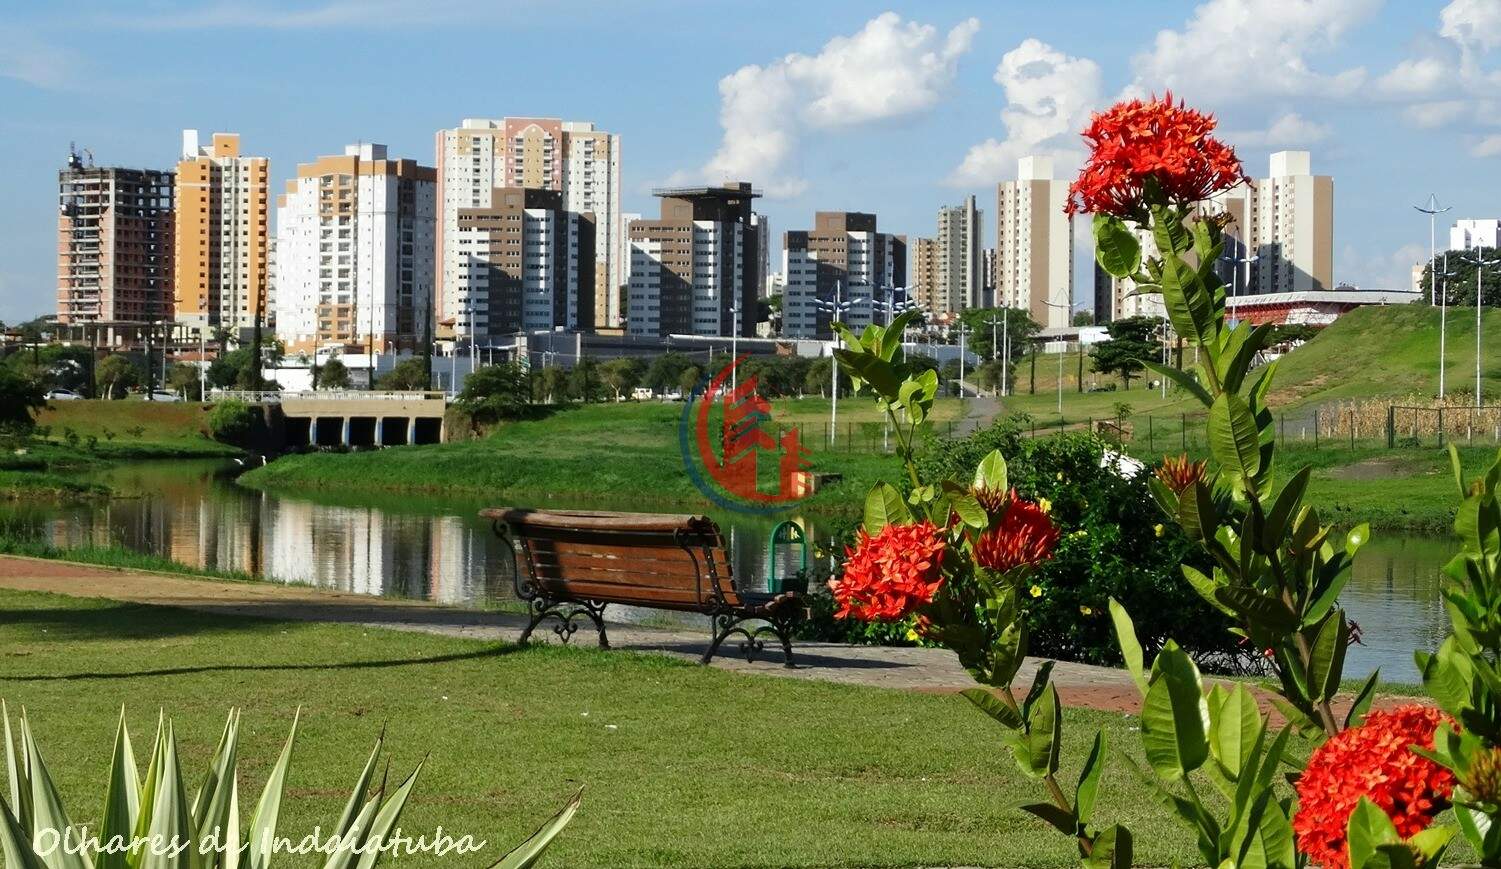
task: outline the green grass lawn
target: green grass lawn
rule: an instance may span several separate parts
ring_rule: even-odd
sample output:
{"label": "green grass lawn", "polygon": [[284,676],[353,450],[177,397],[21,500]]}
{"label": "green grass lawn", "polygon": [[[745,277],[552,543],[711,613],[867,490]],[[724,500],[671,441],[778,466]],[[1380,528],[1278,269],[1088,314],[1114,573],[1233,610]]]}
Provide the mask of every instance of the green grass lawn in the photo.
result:
{"label": "green grass lawn", "polygon": [[[675,866],[1071,866],[1077,863],[1072,844],[1016,807],[1039,798],[1038,784],[1021,777],[992,724],[961,698],[735,674],[653,656],[579,649],[517,647],[362,627],[264,621],[0,590],[1,689],[12,710],[24,706],[75,822],[96,823],[116,717],[123,702],[140,752],[161,708],[174,717],[190,781],[195,783],[232,705],[242,708],[242,806],[248,812],[298,707],[304,721],[282,811],[282,830],[303,833],[335,820],[372,741],[386,727],[396,775],[429,758],[402,827],[469,832],[497,843],[517,842],[583,784],[585,807],[559,841],[546,865],[576,867]],[[1189,842],[1121,764],[1108,770],[1098,816],[1129,822],[1144,866],[1192,859]],[[1113,746],[1139,754],[1139,738],[1120,715],[1069,711],[1063,777],[1072,782],[1095,728],[1105,728]],[[440,859],[417,857],[404,865],[436,865]]]}
{"label": "green grass lawn", "polygon": [[[641,505],[645,497],[665,506],[704,507],[708,502],[686,473],[679,445],[680,404],[630,403],[567,407],[543,419],[505,424],[487,438],[471,441],[343,454],[320,453],[287,456],[245,474],[240,481],[254,486],[486,495],[520,504],[572,497],[603,504],[615,500]],[[802,434],[814,471],[841,473],[844,480],[815,495],[811,503],[856,510],[872,482],[899,472],[894,457],[868,451],[882,442],[879,423],[855,423],[855,444],[848,444],[842,423],[839,443],[831,448],[816,429]],[[872,402],[859,399],[843,403],[852,409]],[[775,471],[775,461],[764,457],[762,464]],[[773,420],[785,428],[797,421]]]}
{"label": "green grass lawn", "polygon": [[177,458],[240,455],[242,451],[214,441],[207,436],[207,405],[190,402],[149,402],[133,400],[106,401],[98,400],[52,401],[37,415],[36,423],[48,430],[48,441],[61,445],[70,430],[80,439],[97,438],[93,451],[96,456],[107,459],[153,458]]}

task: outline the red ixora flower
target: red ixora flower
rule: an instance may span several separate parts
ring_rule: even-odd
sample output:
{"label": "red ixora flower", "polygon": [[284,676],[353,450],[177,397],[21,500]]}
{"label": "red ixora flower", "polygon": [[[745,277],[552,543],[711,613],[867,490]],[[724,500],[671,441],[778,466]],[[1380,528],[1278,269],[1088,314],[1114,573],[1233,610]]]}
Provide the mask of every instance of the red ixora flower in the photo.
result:
{"label": "red ixora flower", "polygon": [[861,528],[854,550],[847,548],[843,574],[828,584],[839,607],[837,618],[856,618],[867,621],[895,621],[905,617],[921,606],[932,602],[943,581],[940,571],[945,542],[939,529],[928,520],[913,524],[887,524],[874,537]]}
{"label": "red ixora flower", "polygon": [[1432,749],[1436,727],[1449,719],[1436,709],[1409,704],[1389,712],[1371,712],[1361,726],[1341,731],[1315,750],[1296,786],[1299,803],[1293,824],[1299,850],[1321,865],[1343,869],[1349,864],[1346,843],[1348,819],[1362,796],[1368,797],[1391,817],[1398,833],[1406,839],[1425,829],[1447,805],[1455,783],[1453,772],[1409,750],[1414,745]]}
{"label": "red ixora flower", "polygon": [[1060,534],[1047,514],[1038,504],[1020,498],[1013,488],[1008,493],[999,518],[979,536],[974,545],[975,557],[980,566],[1003,573],[1019,567],[1038,565],[1050,559]]}
{"label": "red ixora flower", "polygon": [[1209,135],[1217,124],[1213,116],[1173,103],[1170,91],[1160,99],[1122,101],[1103,112],[1095,113],[1083,134],[1091,153],[1077,180],[1071,185],[1065,211],[1071,215],[1083,212],[1140,218],[1143,214],[1144,194],[1148,177],[1154,179],[1168,203],[1180,205],[1202,201],[1220,191],[1229,189],[1247,179],[1233,148]]}

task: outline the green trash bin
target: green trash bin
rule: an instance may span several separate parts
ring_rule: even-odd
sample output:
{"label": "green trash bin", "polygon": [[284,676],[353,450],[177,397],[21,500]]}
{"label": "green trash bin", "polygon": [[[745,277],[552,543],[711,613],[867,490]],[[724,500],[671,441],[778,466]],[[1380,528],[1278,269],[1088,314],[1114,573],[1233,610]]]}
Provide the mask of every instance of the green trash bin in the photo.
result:
{"label": "green trash bin", "polygon": [[768,590],[773,594],[792,592],[806,593],[808,588],[808,563],[809,557],[807,539],[802,527],[795,520],[784,520],[774,527],[768,538]]}

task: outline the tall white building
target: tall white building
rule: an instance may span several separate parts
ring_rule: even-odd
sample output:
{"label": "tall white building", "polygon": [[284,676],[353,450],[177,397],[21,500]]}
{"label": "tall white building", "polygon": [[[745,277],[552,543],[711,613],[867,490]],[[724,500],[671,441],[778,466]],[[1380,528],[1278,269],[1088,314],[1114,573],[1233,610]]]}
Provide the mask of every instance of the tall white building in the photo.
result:
{"label": "tall white building", "polygon": [[1234,273],[1224,275],[1233,294],[1323,291],[1333,289],[1333,186],[1332,177],[1312,174],[1310,153],[1306,151],[1282,151],[1271,154],[1268,176],[1218,194],[1208,206],[1210,210],[1228,212],[1233,220],[1226,228],[1225,270],[1234,265]]}
{"label": "tall white building", "polygon": [[428,335],[435,267],[436,177],[433,168],[418,165],[414,160],[388,160],[386,146],[378,144],[349,145],[342,156],[327,156],[298,167],[297,175],[277,199],[275,300],[277,333],[290,350],[312,350],[315,345],[353,344],[373,347],[376,353],[419,350]]}
{"label": "tall white building", "polygon": [[983,273],[982,214],[977,207],[975,196],[969,196],[962,205],[941,207],[938,214],[936,248],[936,283],[931,294],[933,314],[940,316],[955,314],[965,309],[983,306]]}
{"label": "tall white building", "polygon": [[1071,315],[1073,278],[1073,223],[1064,210],[1068,194],[1068,182],[1054,178],[1051,157],[1029,156],[1019,159],[1017,180],[1001,182],[997,188],[996,305],[1026,310],[1033,321],[1048,328],[1068,327]]}
{"label": "tall white building", "polygon": [[491,208],[496,188],[524,188],[561,191],[564,211],[594,214],[594,282],[588,298],[590,328],[621,325],[621,289],[626,279],[626,241],[620,228],[620,136],[596,130],[592,123],[568,122],[553,118],[505,118],[501,119],[465,119],[459,127],[440,131],[436,135],[437,170],[439,189],[439,310],[444,319],[452,319],[461,336],[465,334],[466,256],[458,247],[459,208]]}
{"label": "tall white building", "polygon": [[762,295],[760,233],[752,203],[757,194],[747,182],[727,182],[721,186],[660,189],[661,215],[658,219],[634,221],[630,227],[631,259],[628,294],[628,329],[631,334],[664,336],[678,334],[754,337],[757,305]]}
{"label": "tall white building", "polygon": [[1456,221],[1451,228],[1448,249],[1452,251],[1471,249],[1478,246],[1493,248],[1501,246],[1501,219],[1462,219]]}

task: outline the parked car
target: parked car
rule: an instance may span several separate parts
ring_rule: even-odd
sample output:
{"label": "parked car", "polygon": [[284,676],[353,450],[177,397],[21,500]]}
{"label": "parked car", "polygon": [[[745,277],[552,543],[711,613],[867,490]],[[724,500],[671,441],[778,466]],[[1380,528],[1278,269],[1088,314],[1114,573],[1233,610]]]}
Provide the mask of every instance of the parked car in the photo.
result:
{"label": "parked car", "polygon": [[157,389],[151,391],[144,396],[145,400],[163,402],[180,402],[182,399],[175,393],[169,391]]}
{"label": "parked car", "polygon": [[79,394],[71,390],[59,388],[48,391],[45,395],[46,400],[78,400],[82,398]]}

